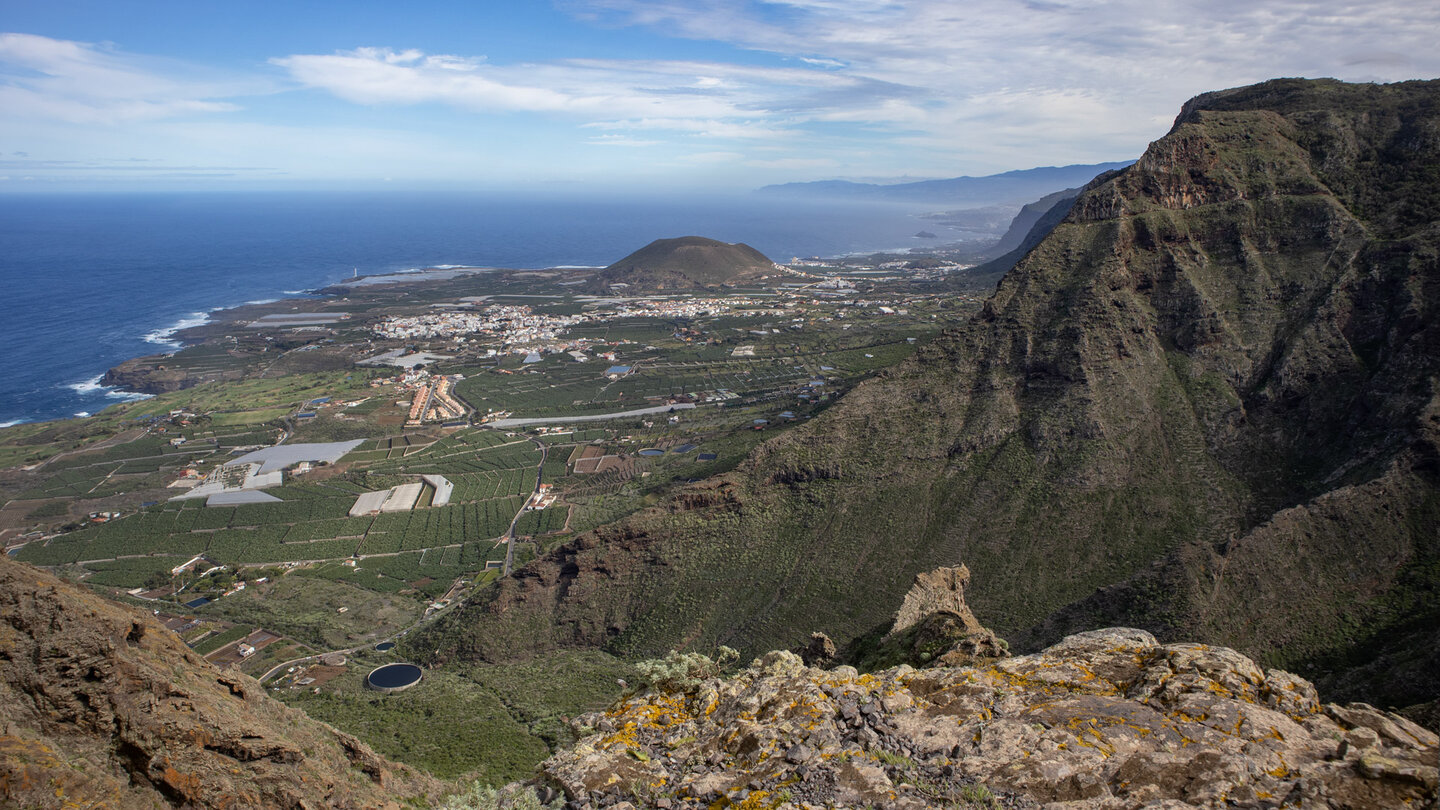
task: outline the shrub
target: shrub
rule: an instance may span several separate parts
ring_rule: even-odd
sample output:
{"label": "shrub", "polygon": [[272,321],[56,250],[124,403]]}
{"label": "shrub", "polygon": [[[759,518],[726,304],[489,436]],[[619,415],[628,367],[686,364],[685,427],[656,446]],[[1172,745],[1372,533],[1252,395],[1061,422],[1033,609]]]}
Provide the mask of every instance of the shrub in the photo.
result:
{"label": "shrub", "polygon": [[549,805],[543,804],[532,788],[519,785],[510,785],[499,789],[477,782],[471,784],[468,789],[447,798],[442,804],[438,805],[438,810],[556,810],[563,806],[563,797],[552,801]]}
{"label": "shrub", "polygon": [[701,653],[671,650],[664,659],[655,659],[638,662],[635,667],[646,684],[654,689],[662,691],[689,691],[699,686],[703,681],[720,676],[724,667],[738,660],[740,654],[732,648],[720,646],[714,659]]}

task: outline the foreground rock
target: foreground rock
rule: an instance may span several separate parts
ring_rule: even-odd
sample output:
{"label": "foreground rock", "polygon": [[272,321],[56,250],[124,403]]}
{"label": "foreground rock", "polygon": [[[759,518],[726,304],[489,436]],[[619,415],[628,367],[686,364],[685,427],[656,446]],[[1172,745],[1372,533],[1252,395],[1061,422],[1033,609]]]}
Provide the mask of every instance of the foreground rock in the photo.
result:
{"label": "foreground rock", "polygon": [[0,807],[47,808],[398,808],[405,799],[437,793],[438,783],[376,755],[368,746],[270,698],[253,678],[211,666],[145,613],[117,605],[36,569],[0,557]]}
{"label": "foreground rock", "polygon": [[1040,653],[972,667],[896,668],[862,676],[850,668],[808,669],[793,652],[771,652],[734,677],[645,693],[577,721],[587,737],[542,765],[543,776],[562,788],[573,806],[738,807],[870,806],[903,808],[981,806],[1094,808],[1185,807],[1434,807],[1437,778],[1437,736],[1402,717],[1361,704],[1322,705],[1310,683],[1283,671],[1265,670],[1232,649],[1193,644],[1160,644],[1144,630],[1110,629],[1073,635]]}

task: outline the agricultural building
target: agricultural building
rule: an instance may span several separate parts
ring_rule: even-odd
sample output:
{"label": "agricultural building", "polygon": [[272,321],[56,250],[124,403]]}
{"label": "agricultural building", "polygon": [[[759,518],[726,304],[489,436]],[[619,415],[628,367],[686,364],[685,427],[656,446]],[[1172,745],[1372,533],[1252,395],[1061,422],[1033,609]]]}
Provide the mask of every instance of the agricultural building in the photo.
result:
{"label": "agricultural building", "polygon": [[412,510],[423,490],[423,483],[416,482],[398,486],[391,489],[389,495],[379,509],[383,513],[400,512]]}
{"label": "agricultural building", "polygon": [[442,506],[448,504],[454,488],[454,484],[444,477],[439,475],[422,475],[422,480],[434,488],[435,493],[431,502],[431,506]]}

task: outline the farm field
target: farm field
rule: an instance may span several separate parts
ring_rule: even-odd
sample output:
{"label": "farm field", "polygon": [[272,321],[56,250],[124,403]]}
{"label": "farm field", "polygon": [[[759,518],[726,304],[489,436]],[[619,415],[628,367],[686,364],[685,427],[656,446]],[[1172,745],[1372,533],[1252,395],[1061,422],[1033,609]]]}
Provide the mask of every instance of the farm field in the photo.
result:
{"label": "farm field", "polygon": [[[450,308],[463,295],[569,318],[616,304],[551,286],[540,276],[500,273],[388,290],[351,290],[343,308],[352,318],[326,334],[236,332],[227,336],[222,323],[207,325],[205,341],[153,362],[194,374],[199,384],[139,401],[121,403],[87,419],[0,428],[1,536],[13,556],[143,603],[285,633],[285,644],[307,649],[365,637],[365,616],[325,612],[382,601],[417,622],[431,602],[464,595],[572,537],[659,502],[675,487],[732,469],[763,441],[818,414],[866,377],[902,361],[964,311],[903,284],[840,301],[754,288],[727,293],[744,304],[717,315],[596,318],[565,330],[560,345],[516,350],[490,339],[389,341],[377,339],[373,326],[383,319]],[[264,488],[271,502],[206,507],[205,499],[171,500],[242,454],[260,447],[355,440],[361,444],[335,462],[284,471],[282,485]],[[417,420],[411,406],[438,375],[448,375],[465,417]],[[394,350],[427,353],[427,368],[358,364]],[[514,428],[488,427],[486,415],[543,420]],[[409,487],[411,501],[378,511],[395,487]],[[365,493],[381,493],[373,511],[353,511]],[[446,479],[447,500],[422,475]],[[654,412],[639,416],[592,418],[644,408]]]}
{"label": "farm field", "polygon": [[[606,314],[637,299],[591,295],[564,271],[537,273],[502,271],[389,288],[349,288],[306,301],[305,308],[346,312],[345,322],[320,330],[253,330],[216,319],[180,351],[134,364],[189,375],[184,388],[108,408],[90,418],[0,428],[0,537],[8,553],[168,618],[187,645],[259,678],[278,667],[273,694],[368,741],[377,750],[438,773],[516,779],[572,734],[564,719],[605,704],[635,675],[627,664],[602,653],[556,652],[519,664],[437,668],[415,689],[379,700],[362,685],[365,670],[405,655],[408,634],[578,535],[650,507],[664,507],[679,486],[733,470],[762,443],[819,415],[863,380],[905,360],[972,309],[910,280],[864,281],[824,294],[800,291],[794,274],[774,287],[705,292],[734,304],[687,306],[684,294],[657,296],[638,317]],[[171,500],[208,480],[238,487],[246,473],[230,463],[253,449],[353,440],[359,444],[343,456],[289,465],[259,490],[274,501],[206,506],[206,498]],[[395,320],[473,315],[493,305],[528,309],[527,316],[585,320],[530,344],[495,333],[387,335],[380,327]],[[267,644],[246,658],[232,644],[253,633]],[[443,711],[463,718],[439,735],[429,717]],[[440,390],[455,404],[427,414]],[[537,421],[510,428],[493,420],[505,417]],[[373,649],[383,639],[401,644],[388,654]]]}

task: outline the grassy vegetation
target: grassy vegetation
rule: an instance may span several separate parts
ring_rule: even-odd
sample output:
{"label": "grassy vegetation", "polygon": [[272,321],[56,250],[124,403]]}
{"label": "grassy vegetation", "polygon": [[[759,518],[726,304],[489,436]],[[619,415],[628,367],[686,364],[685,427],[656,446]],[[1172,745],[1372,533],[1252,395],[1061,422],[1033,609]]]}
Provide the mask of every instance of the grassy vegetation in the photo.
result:
{"label": "grassy vegetation", "polygon": [[273,630],[321,649],[340,649],[391,635],[413,623],[422,614],[423,606],[417,599],[374,591],[344,582],[291,574],[197,608],[193,612],[200,617],[219,619]]}
{"label": "grassy vegetation", "polygon": [[[123,517],[30,543],[20,556],[35,563],[61,566],[106,589],[150,585],[197,552],[234,569],[207,581],[184,574],[181,601],[207,594],[215,601],[193,611],[203,619],[242,628],[261,627],[288,637],[246,663],[252,671],[309,651],[354,647],[409,627],[456,582],[493,583],[508,549],[498,543],[541,477],[561,498],[550,508],[520,514],[515,559],[521,566],[545,547],[659,501],[685,481],[731,469],[756,445],[820,412],[856,382],[916,350],[907,337],[929,338],[940,325],[851,308],[846,324],[813,318],[801,325],[786,315],[729,316],[701,321],[645,318],[589,326],[574,333],[606,340],[635,373],[616,381],[605,378],[606,360],[579,363],[562,354],[525,367],[515,355],[482,365],[461,362],[440,370],[466,374],[458,393],[474,406],[547,416],[629,410],[707,394],[726,400],[675,415],[584,424],[562,433],[477,428],[403,427],[405,391],[369,385],[384,369],[328,370],[344,354],[333,345],[285,355],[314,368],[303,375],[270,352],[185,350],[176,363],[190,370],[221,373],[265,367],[269,376],[204,385],[111,409],[99,417],[49,430],[30,428],[0,433],[0,450],[33,459],[94,447],[53,461],[23,478],[36,521],[67,519],[73,499],[129,498]],[[629,668],[604,653],[556,653],[513,667],[476,667],[426,678],[437,692],[414,691],[380,700],[347,675],[332,686],[291,696],[306,708],[369,740],[381,751],[445,775],[474,774],[497,781],[525,774],[550,745],[569,739],[561,717],[597,707],[615,695]],[[230,448],[272,445],[285,431],[290,442],[362,438],[367,441],[336,465],[269,490],[284,502],[208,509],[202,502],[163,503],[181,466],[206,470],[231,458]],[[433,472],[456,484],[449,506],[430,507],[431,490],[415,511],[349,518],[356,495],[410,482]],[[577,447],[592,446],[615,459],[603,473],[574,474],[570,464]],[[229,582],[263,572],[273,580],[220,599]],[[463,730],[436,736],[436,717],[455,715],[457,699]],[[709,346],[675,337],[679,327],[706,333]],[[567,297],[544,307],[574,313],[584,305]],[[274,563],[303,562],[283,575]],[[369,340],[364,330],[348,329],[342,335]],[[637,455],[645,447],[667,451],[654,457]],[[765,431],[750,430],[755,419],[769,420]],[[356,313],[379,308],[357,300]],[[338,407],[343,400],[364,400],[358,407]],[[163,502],[137,511],[141,499]]]}
{"label": "grassy vegetation", "polygon": [[272,694],[312,715],[359,737],[388,757],[420,767],[444,778],[468,777],[494,786],[529,777],[536,765],[558,746],[573,743],[574,736],[562,719],[602,708],[620,694],[618,679],[635,677],[631,666],[598,651],[561,652],[514,665],[427,669],[419,686],[386,696],[364,688],[363,676],[374,667],[404,658],[365,650],[353,655],[345,675],[320,687],[318,694],[308,689],[283,689]]}
{"label": "grassy vegetation", "polygon": [[394,659],[359,655],[344,675],[320,688],[318,694],[302,689],[271,693],[314,717],[360,737],[384,756],[422,768],[444,779],[471,778],[498,785],[530,776],[536,764],[549,753],[544,743],[516,721],[496,695],[457,675],[441,670],[429,670],[419,684],[403,692],[383,695],[366,689],[362,680],[370,668]]}
{"label": "grassy vegetation", "polygon": [[228,629],[205,637],[195,644],[193,648],[198,654],[205,655],[220,649],[226,645],[244,638],[251,634],[255,628],[247,625],[236,625]]}

